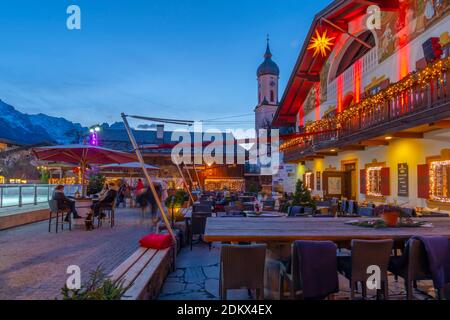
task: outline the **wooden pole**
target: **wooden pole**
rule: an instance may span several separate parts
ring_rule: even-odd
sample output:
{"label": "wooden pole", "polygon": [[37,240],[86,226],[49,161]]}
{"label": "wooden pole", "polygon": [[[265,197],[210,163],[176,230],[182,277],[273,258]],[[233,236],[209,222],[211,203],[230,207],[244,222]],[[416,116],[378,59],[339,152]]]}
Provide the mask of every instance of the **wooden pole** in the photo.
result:
{"label": "wooden pole", "polygon": [[166,213],[159,197],[156,191],[151,178],[146,169],[144,160],[142,155],[140,151],[134,136],[129,126],[126,114],[122,113],[121,116],[125,125],[126,130],[130,140],[132,144],[136,154],[141,165],[141,167],[148,183],[152,193],[156,201],[158,207],[161,212],[162,217],[166,227],[169,233],[174,240],[175,246],[176,249],[176,242],[177,240],[169,221],[167,217]]}
{"label": "wooden pole", "polygon": [[202,188],[198,173],[195,165],[195,162],[193,162],[193,166],[194,170],[197,180],[200,190],[201,192],[203,188]]}
{"label": "wooden pole", "polygon": [[189,195],[192,202],[193,205],[194,203],[194,199],[192,195],[190,190],[183,173],[179,165],[177,164],[179,163],[175,163],[182,179],[183,181],[183,183]]}
{"label": "wooden pole", "polygon": [[369,49],[373,49],[373,47],[367,43],[357,37],[349,32],[345,30],[331,21],[325,18],[322,18],[323,21],[340,31],[347,34],[351,37],[354,38],[357,42],[366,47]]}

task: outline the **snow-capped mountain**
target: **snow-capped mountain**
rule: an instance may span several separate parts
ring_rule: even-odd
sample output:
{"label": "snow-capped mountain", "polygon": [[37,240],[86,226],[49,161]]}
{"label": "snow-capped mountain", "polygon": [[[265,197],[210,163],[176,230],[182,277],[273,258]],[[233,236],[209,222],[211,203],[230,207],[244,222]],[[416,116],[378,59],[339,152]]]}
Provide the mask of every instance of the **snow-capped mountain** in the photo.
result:
{"label": "snow-capped mountain", "polygon": [[30,115],[21,112],[17,110],[12,106],[0,100],[0,138],[1,138],[25,144],[46,143],[56,143],[61,144],[78,143],[82,135],[86,133],[88,129],[83,127],[78,123],[73,123],[63,118],[54,117],[43,114]]}

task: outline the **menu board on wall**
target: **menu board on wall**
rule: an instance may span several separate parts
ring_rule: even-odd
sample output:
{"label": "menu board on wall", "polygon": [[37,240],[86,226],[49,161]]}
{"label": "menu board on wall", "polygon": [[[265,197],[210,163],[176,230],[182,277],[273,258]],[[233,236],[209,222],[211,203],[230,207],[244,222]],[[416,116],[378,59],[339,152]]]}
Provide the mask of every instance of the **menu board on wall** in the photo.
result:
{"label": "menu board on wall", "polygon": [[408,164],[406,163],[401,163],[399,164],[398,165],[398,196],[404,197],[408,197],[409,195],[409,175]]}

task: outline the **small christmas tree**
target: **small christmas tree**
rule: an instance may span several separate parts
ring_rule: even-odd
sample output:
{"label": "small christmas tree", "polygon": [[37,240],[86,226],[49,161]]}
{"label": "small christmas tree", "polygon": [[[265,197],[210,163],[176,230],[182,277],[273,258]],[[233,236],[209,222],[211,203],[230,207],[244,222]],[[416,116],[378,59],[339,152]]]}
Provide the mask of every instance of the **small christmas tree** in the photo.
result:
{"label": "small christmas tree", "polygon": [[316,207],[315,201],[312,198],[310,190],[307,188],[301,180],[298,180],[295,191],[293,199],[293,206],[297,206],[312,207],[314,210]]}

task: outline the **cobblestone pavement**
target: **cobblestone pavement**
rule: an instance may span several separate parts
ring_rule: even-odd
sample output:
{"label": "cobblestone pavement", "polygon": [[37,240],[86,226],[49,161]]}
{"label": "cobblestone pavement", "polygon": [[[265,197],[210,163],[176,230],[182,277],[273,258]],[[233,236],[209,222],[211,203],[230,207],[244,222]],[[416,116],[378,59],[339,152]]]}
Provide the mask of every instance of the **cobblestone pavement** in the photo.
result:
{"label": "cobblestone pavement", "polygon": [[[214,244],[210,252],[208,246],[203,244],[196,244],[191,252],[189,248],[183,248],[177,258],[177,267],[175,271],[169,275],[165,282],[159,297],[160,300],[215,300],[219,299],[219,276],[220,244]],[[389,299],[396,300],[405,299],[405,292],[402,279],[395,281],[394,276],[389,276]],[[422,300],[432,299],[433,289],[431,281],[419,281],[419,288],[429,294],[424,294],[417,291],[414,293],[415,299]],[[334,296],[338,300],[346,300],[350,299],[349,281],[339,274],[339,285],[340,291]],[[226,297],[230,300],[244,300],[251,299],[248,294],[248,290],[229,290]],[[373,290],[368,290],[368,299],[376,299],[376,292]],[[361,299],[361,295],[356,293],[356,299]]]}
{"label": "cobblestone pavement", "polygon": [[66,270],[69,265],[77,265],[81,268],[82,276],[82,282],[88,277],[89,272],[102,265],[107,274],[134,252],[138,247],[138,241],[143,235],[151,233],[153,229],[150,218],[142,219],[140,215],[140,209],[119,209],[116,213],[116,225],[112,230],[106,222],[101,228],[86,232],[82,227],[77,227],[71,231],[64,231],[57,234],[48,232],[48,222],[41,222],[6,230],[0,232],[0,299],[51,299],[60,298],[60,290],[64,285],[67,277]]}

